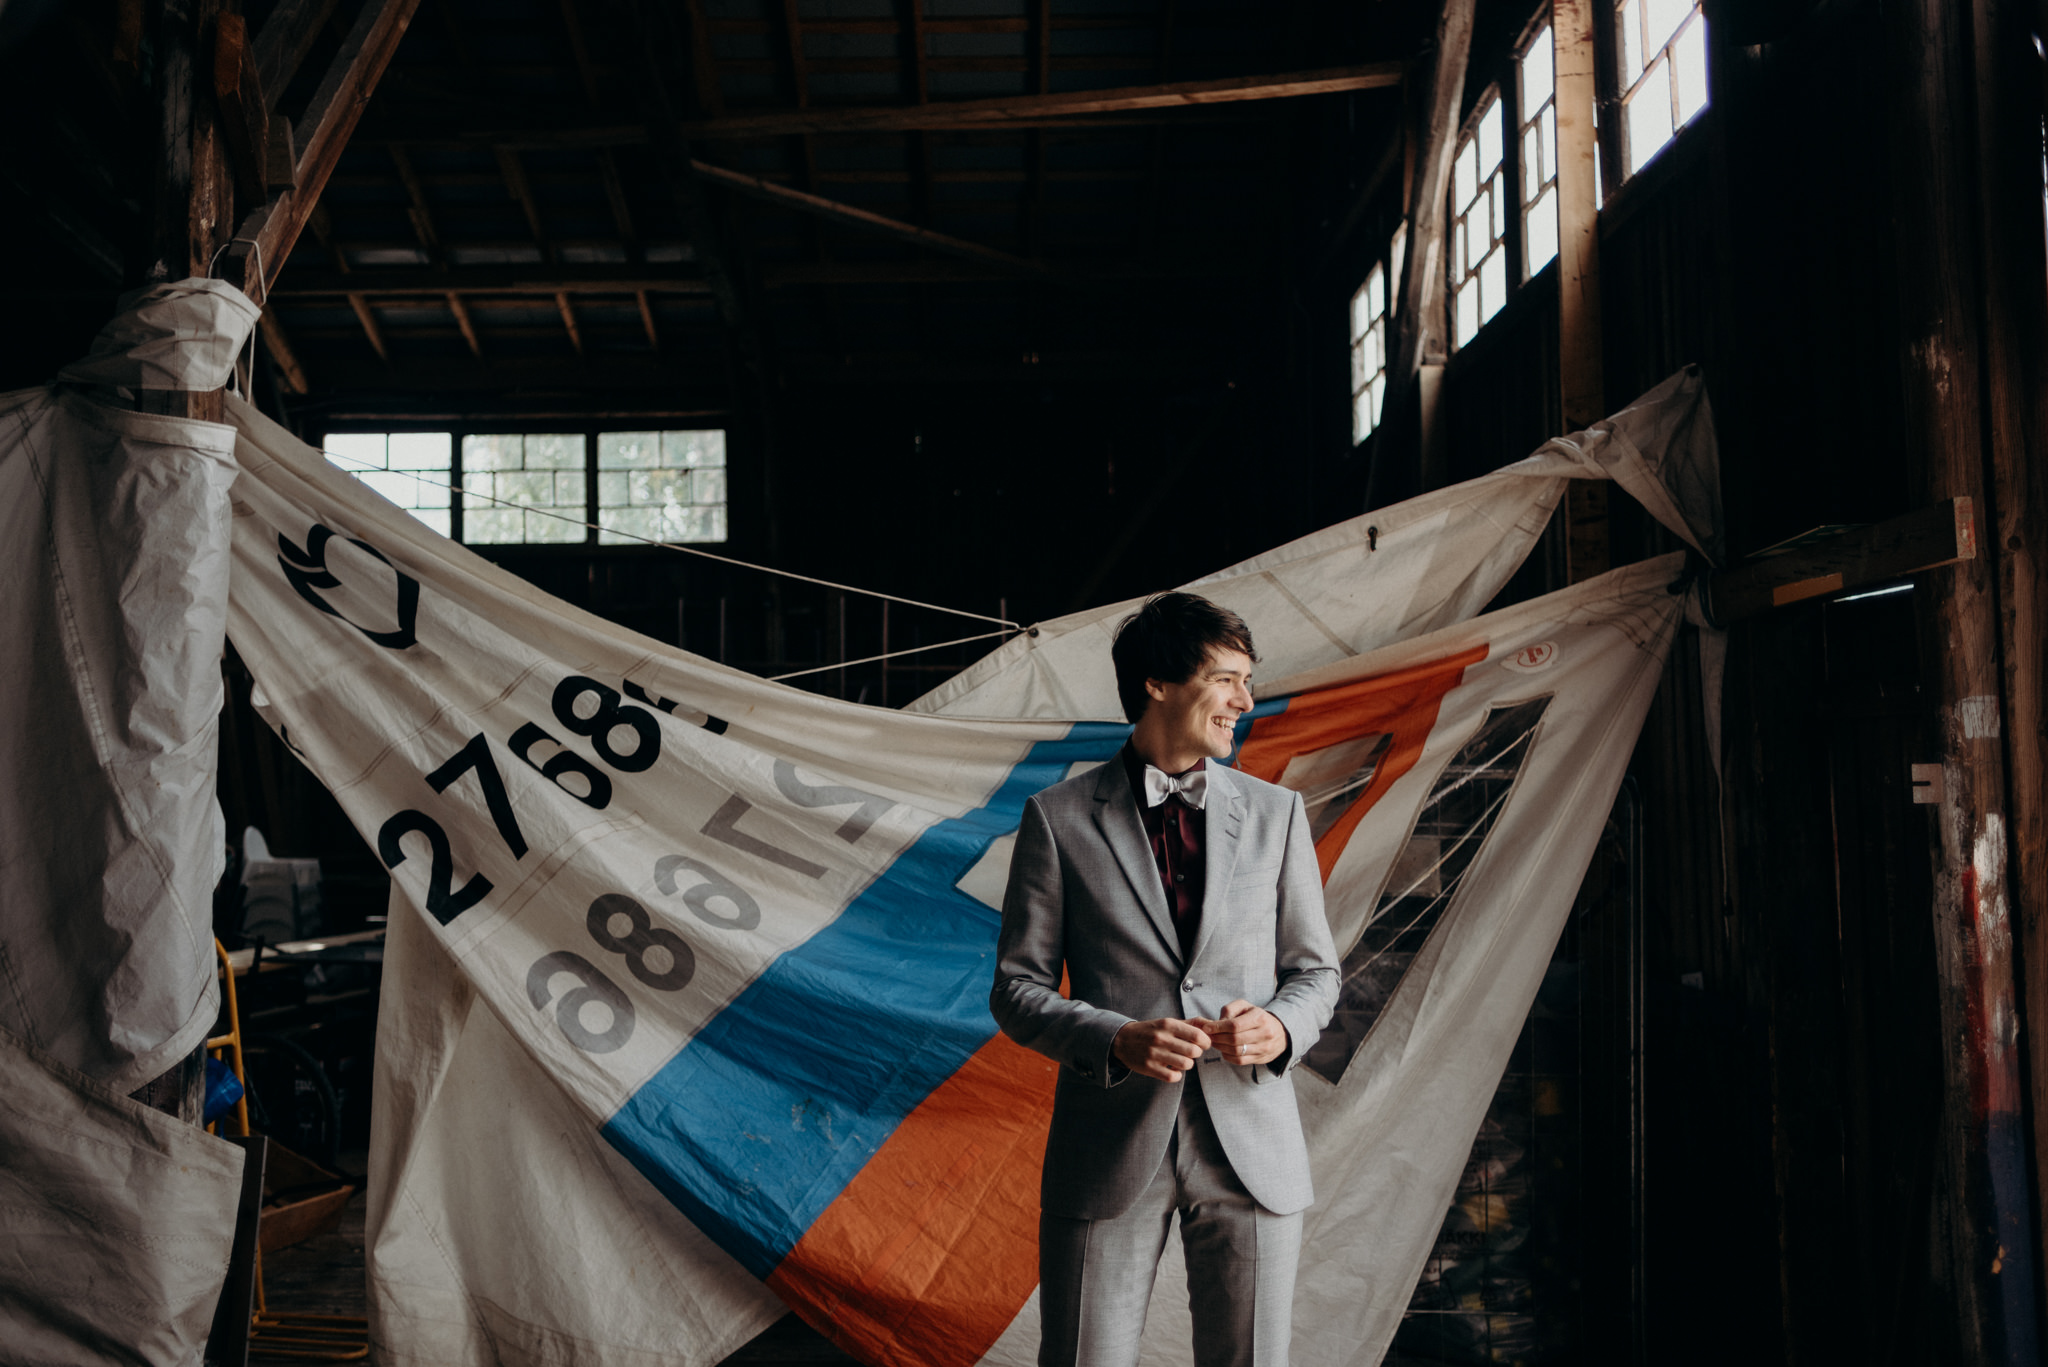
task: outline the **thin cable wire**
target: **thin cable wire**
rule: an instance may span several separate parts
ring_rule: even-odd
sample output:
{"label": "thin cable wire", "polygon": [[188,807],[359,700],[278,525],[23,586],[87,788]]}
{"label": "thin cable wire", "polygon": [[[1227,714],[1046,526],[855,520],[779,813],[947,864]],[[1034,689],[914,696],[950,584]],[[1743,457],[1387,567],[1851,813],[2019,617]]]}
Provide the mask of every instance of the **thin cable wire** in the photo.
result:
{"label": "thin cable wire", "polygon": [[899,657],[998,637],[1008,637],[1017,633],[1012,630],[1001,630],[932,644],[918,646],[857,659],[837,662],[769,677],[769,681],[780,681]]}
{"label": "thin cable wire", "polygon": [[1006,618],[952,608],[744,561],[676,543],[665,542],[532,506],[521,504],[468,490],[409,471],[382,469],[363,459],[323,450],[323,455],[333,460],[350,461],[376,473],[405,475],[419,483],[460,493],[466,496],[669,550],[698,556],[743,568],[879,599],[999,624],[1011,631],[1023,630],[1022,624]]}

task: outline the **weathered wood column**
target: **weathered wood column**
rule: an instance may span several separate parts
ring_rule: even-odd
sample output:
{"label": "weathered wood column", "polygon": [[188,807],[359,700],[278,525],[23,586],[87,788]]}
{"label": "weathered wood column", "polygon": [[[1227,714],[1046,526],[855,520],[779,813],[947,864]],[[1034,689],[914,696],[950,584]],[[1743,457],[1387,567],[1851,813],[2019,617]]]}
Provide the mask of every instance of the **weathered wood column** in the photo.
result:
{"label": "weathered wood column", "polygon": [[[156,91],[160,120],[150,233],[143,270],[146,280],[173,280],[206,275],[215,250],[227,241],[233,228],[234,189],[216,104],[211,94],[211,55],[206,46],[221,8],[220,0],[165,0],[155,17]],[[222,394],[147,391],[138,402],[147,411],[219,421],[223,413]]]}
{"label": "weathered wood column", "polygon": [[2043,289],[2041,109],[2029,18],[2007,0],[1910,0],[1884,9],[1892,91],[1882,117],[1891,153],[1902,400],[1907,442],[1919,458],[1923,501],[1969,495],[1977,508],[1979,556],[1920,578],[1931,709],[1928,761],[1939,761],[1942,793],[1933,810],[1934,927],[1945,1065],[1945,1101],[1937,1135],[1930,1252],[1936,1300],[1953,1314],[1945,1360],[1972,1364],[2037,1362],[2040,1257],[2029,1159],[2024,1014],[2014,941],[2038,899],[2040,795],[2039,483]]}
{"label": "weathered wood column", "polygon": [[[1564,431],[1578,431],[1598,422],[1606,414],[1599,256],[1597,142],[1597,63],[1594,31],[1596,0],[1553,0],[1557,140],[1559,371]],[[1610,567],[1607,482],[1574,479],[1567,490],[1565,511],[1567,580],[1575,582],[1601,574]]]}

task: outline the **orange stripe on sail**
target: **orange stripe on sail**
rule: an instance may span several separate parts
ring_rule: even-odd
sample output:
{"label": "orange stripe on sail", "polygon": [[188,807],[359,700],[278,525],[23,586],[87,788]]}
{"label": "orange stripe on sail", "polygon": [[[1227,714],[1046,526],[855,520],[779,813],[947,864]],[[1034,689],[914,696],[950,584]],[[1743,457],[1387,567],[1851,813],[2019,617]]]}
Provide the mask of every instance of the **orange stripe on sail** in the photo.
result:
{"label": "orange stripe on sail", "polygon": [[1038,1188],[1058,1066],[998,1034],[910,1114],[770,1276],[767,1284],[807,1322],[848,1353],[876,1367],[972,1367],[1008,1327],[1037,1285]]}
{"label": "orange stripe on sail", "polygon": [[1443,698],[1461,682],[1465,669],[1486,659],[1489,648],[1482,644],[1445,659],[1291,697],[1285,710],[1259,719],[1237,755],[1236,768],[1257,777],[1278,783],[1293,758],[1361,737],[1381,733],[1390,735],[1389,749],[1364,790],[1316,842],[1318,861],[1325,882],[1360,820],[1401,776],[1414,767],[1437,720]]}

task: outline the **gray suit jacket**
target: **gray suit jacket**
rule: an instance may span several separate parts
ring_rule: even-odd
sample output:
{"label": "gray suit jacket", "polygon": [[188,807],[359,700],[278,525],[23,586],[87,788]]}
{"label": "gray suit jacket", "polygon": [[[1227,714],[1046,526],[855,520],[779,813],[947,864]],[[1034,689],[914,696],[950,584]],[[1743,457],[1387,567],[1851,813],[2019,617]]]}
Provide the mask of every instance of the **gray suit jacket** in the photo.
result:
{"label": "gray suit jacket", "polygon": [[[1211,763],[1204,829],[1205,895],[1193,954],[1185,961],[1124,766],[1116,760],[1044,790],[1027,802],[1009,873],[991,1011],[1005,1034],[1061,1064],[1041,1190],[1041,1207],[1050,1214],[1093,1219],[1114,1217],[1132,1204],[1156,1172],[1175,1123],[1181,1086],[1133,1075],[1110,1059],[1113,1036],[1130,1020],[1212,1017],[1237,997],[1266,1007],[1288,1030],[1289,1051],[1270,1065],[1231,1066],[1213,1048],[1197,1065],[1209,1114],[1238,1178],[1261,1205],[1280,1215],[1306,1209],[1314,1194],[1290,1075],[1330,1017],[1338,993],[1338,965],[1324,913],[1319,872],[1302,803],[1294,792]],[[1072,995],[1060,995],[1064,970]]]}

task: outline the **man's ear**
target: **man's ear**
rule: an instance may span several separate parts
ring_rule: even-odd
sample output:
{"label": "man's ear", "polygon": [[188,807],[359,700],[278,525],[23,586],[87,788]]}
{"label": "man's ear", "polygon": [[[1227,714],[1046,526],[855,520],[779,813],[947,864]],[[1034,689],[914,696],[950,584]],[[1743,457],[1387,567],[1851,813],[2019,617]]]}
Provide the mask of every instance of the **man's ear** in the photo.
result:
{"label": "man's ear", "polygon": [[1158,679],[1146,678],[1144,685],[1148,697],[1155,701],[1164,701],[1167,696],[1166,687]]}

